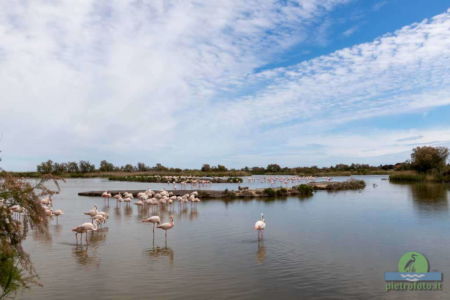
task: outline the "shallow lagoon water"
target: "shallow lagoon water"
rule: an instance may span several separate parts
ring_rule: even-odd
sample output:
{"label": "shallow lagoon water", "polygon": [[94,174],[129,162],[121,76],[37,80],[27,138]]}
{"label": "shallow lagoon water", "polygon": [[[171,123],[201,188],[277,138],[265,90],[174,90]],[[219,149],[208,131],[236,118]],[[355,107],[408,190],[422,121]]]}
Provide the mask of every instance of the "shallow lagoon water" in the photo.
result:
{"label": "shallow lagoon water", "polygon": [[[46,237],[30,232],[24,245],[31,256],[43,287],[34,287],[18,294],[19,299],[141,299],[145,298],[168,299],[274,299],[297,299],[301,298],[322,299],[447,299],[450,295],[446,280],[450,274],[450,219],[448,207],[449,187],[444,185],[399,185],[381,179],[387,176],[360,176],[368,185],[363,191],[346,191],[331,193],[319,190],[313,197],[304,199],[292,197],[268,201],[256,200],[238,200],[232,201],[208,200],[181,210],[176,205],[174,212],[160,211],[165,222],[170,213],[174,215],[176,227],[169,232],[166,246],[163,232],[157,230],[153,241],[152,225],[139,222],[149,213],[133,205],[116,207],[115,201],[111,200],[108,207],[101,198],[81,197],[76,194],[81,191],[111,189],[172,188],[168,185],[125,182],[113,182],[102,179],[70,179],[63,183],[61,193],[55,197],[54,207],[63,209],[65,213],[59,220],[58,225],[54,219],[50,226],[50,236]],[[430,262],[431,270],[444,272],[443,291],[405,292],[395,291],[385,292],[384,272],[396,270],[399,257],[407,251],[417,251],[425,254]],[[110,213],[110,218],[104,229],[90,237],[89,246],[76,244],[71,228],[88,220],[82,213],[95,205]],[[267,227],[263,242],[258,242],[256,233],[252,227],[262,211],[266,215]],[[213,185],[209,188],[237,188],[234,184],[226,185]],[[250,186],[265,186],[257,182]]]}

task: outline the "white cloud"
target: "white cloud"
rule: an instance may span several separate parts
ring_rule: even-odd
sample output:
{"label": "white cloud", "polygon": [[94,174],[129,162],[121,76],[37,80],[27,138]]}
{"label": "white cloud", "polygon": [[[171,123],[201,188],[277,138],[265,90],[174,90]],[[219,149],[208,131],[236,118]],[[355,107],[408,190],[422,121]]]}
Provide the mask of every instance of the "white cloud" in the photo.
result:
{"label": "white cloud", "polygon": [[391,113],[407,112],[415,109],[450,104],[450,91],[448,87],[450,83],[450,11],[432,19],[406,27],[390,35],[383,36],[375,41],[340,50],[328,55],[306,61],[292,67],[270,70],[270,78],[275,81],[257,94],[233,103],[235,103],[229,110],[233,114],[238,110],[253,116],[251,124],[269,123],[274,124],[294,120],[313,122],[317,120],[336,121],[344,121]]}
{"label": "white cloud", "polygon": [[348,37],[352,35],[358,30],[358,26],[353,26],[343,32],[342,34],[346,37]]}
{"label": "white cloud", "polygon": [[[63,159],[98,158],[92,153],[104,153],[125,161],[132,160],[134,155],[141,159],[150,146],[153,152],[169,146],[176,137],[175,128],[184,112],[214,100],[215,94],[241,82],[253,69],[263,63],[267,57],[305,39],[307,29],[313,25],[315,20],[337,5],[348,0],[326,0],[286,1],[281,4],[277,1],[155,1],[86,1],[62,1],[1,2],[0,10],[0,87],[2,91],[0,120],[0,129],[4,134],[2,145],[5,166],[15,166],[11,159],[24,161],[49,157]],[[35,147],[31,149],[21,147],[24,141]],[[20,166],[25,168],[34,166],[27,162]],[[120,157],[122,152],[129,152],[128,156]]]}
{"label": "white cloud", "polygon": [[42,159],[69,160],[89,159],[95,161],[106,158],[118,163],[144,161],[151,163],[161,162],[174,166],[197,166],[204,162],[223,162],[235,165],[246,164],[238,157],[252,154],[258,161],[258,148],[282,156],[285,141],[277,146],[266,141],[280,141],[288,136],[300,140],[303,135],[325,132],[327,126],[356,119],[421,109],[450,103],[449,81],[450,11],[427,21],[409,26],[373,42],[348,48],[289,67],[254,73],[255,69],[267,64],[274,55],[281,55],[286,48],[310,39],[308,35],[328,11],[347,0],[264,1],[134,1],[86,2],[38,1],[0,4],[0,87],[2,91],[0,117],[2,164],[5,168],[31,169]]}

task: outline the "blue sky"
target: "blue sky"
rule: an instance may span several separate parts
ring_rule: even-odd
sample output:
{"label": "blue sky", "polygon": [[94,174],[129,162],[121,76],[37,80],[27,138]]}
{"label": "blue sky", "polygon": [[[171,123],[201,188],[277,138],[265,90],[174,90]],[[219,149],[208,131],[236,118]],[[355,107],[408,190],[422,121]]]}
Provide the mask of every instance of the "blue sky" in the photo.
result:
{"label": "blue sky", "polygon": [[288,166],[320,165],[326,166],[338,163],[392,163],[408,159],[411,149],[418,145],[450,146],[450,1],[360,0],[236,1],[93,1],[77,1],[2,2],[0,9],[0,87],[2,91],[0,117],[1,168],[9,170],[33,170],[39,162],[49,159],[56,161],[89,160],[97,164],[102,158],[118,164],[143,162],[185,168],[198,167],[205,163],[226,165],[230,167],[263,166],[273,162]]}

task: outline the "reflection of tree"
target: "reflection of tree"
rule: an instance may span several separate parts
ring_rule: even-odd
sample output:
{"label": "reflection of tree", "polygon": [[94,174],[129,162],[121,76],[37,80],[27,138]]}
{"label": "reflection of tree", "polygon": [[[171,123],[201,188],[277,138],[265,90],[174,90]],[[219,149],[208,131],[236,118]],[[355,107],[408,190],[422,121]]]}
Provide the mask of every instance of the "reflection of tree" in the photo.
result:
{"label": "reflection of tree", "polygon": [[440,211],[441,210],[448,210],[448,203],[447,190],[446,185],[442,184],[434,183],[417,183],[409,185],[410,186],[412,198],[414,202],[419,209]]}

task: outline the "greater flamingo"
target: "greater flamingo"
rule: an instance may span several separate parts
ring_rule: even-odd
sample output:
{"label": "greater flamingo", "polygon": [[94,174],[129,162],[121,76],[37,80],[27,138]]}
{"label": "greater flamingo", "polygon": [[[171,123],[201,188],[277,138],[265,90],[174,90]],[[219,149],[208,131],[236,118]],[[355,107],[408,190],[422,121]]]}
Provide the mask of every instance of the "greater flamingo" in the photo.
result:
{"label": "greater flamingo", "polygon": [[[87,230],[81,225],[73,228],[72,227],[72,231],[75,232],[76,242],[77,244],[78,242],[78,234],[81,234],[80,241],[81,243],[82,241],[82,237],[83,233],[87,233]],[[86,236],[86,240],[87,242],[87,238]]]}
{"label": "greater flamingo", "polygon": [[59,216],[64,214],[63,210],[59,209],[58,210],[54,210],[53,213],[53,215],[55,215],[57,219],[57,224],[59,220]]}
{"label": "greater flamingo", "polygon": [[87,238],[87,234],[90,230],[92,232],[97,230],[98,229],[96,220],[93,220],[93,223],[88,223],[90,222],[85,223],[73,228],[72,231],[76,233],[75,234],[77,242],[78,244],[78,237],[77,239],[78,234],[81,234],[80,242],[82,242],[82,234],[85,233],[86,233],[86,242],[88,242]]}
{"label": "greater flamingo", "polygon": [[170,222],[168,223],[164,223],[157,226],[157,228],[161,229],[165,231],[165,239],[167,243],[167,231],[173,228],[174,226],[174,221],[173,216],[168,217],[170,218]]}
{"label": "greater flamingo", "polygon": [[259,231],[258,232],[258,240],[260,240],[262,238],[264,229],[265,229],[266,225],[263,213],[261,213],[261,215],[260,220],[257,221],[254,226],[255,230]]}
{"label": "greater flamingo", "polygon": [[160,224],[161,221],[159,216],[152,216],[148,218],[142,220],[142,222],[151,223],[153,223],[153,233],[154,235],[155,228],[155,224]]}
{"label": "greater flamingo", "polygon": [[87,212],[84,212],[84,214],[90,216],[92,220],[97,214],[97,207],[98,206],[94,205],[94,208]]}

